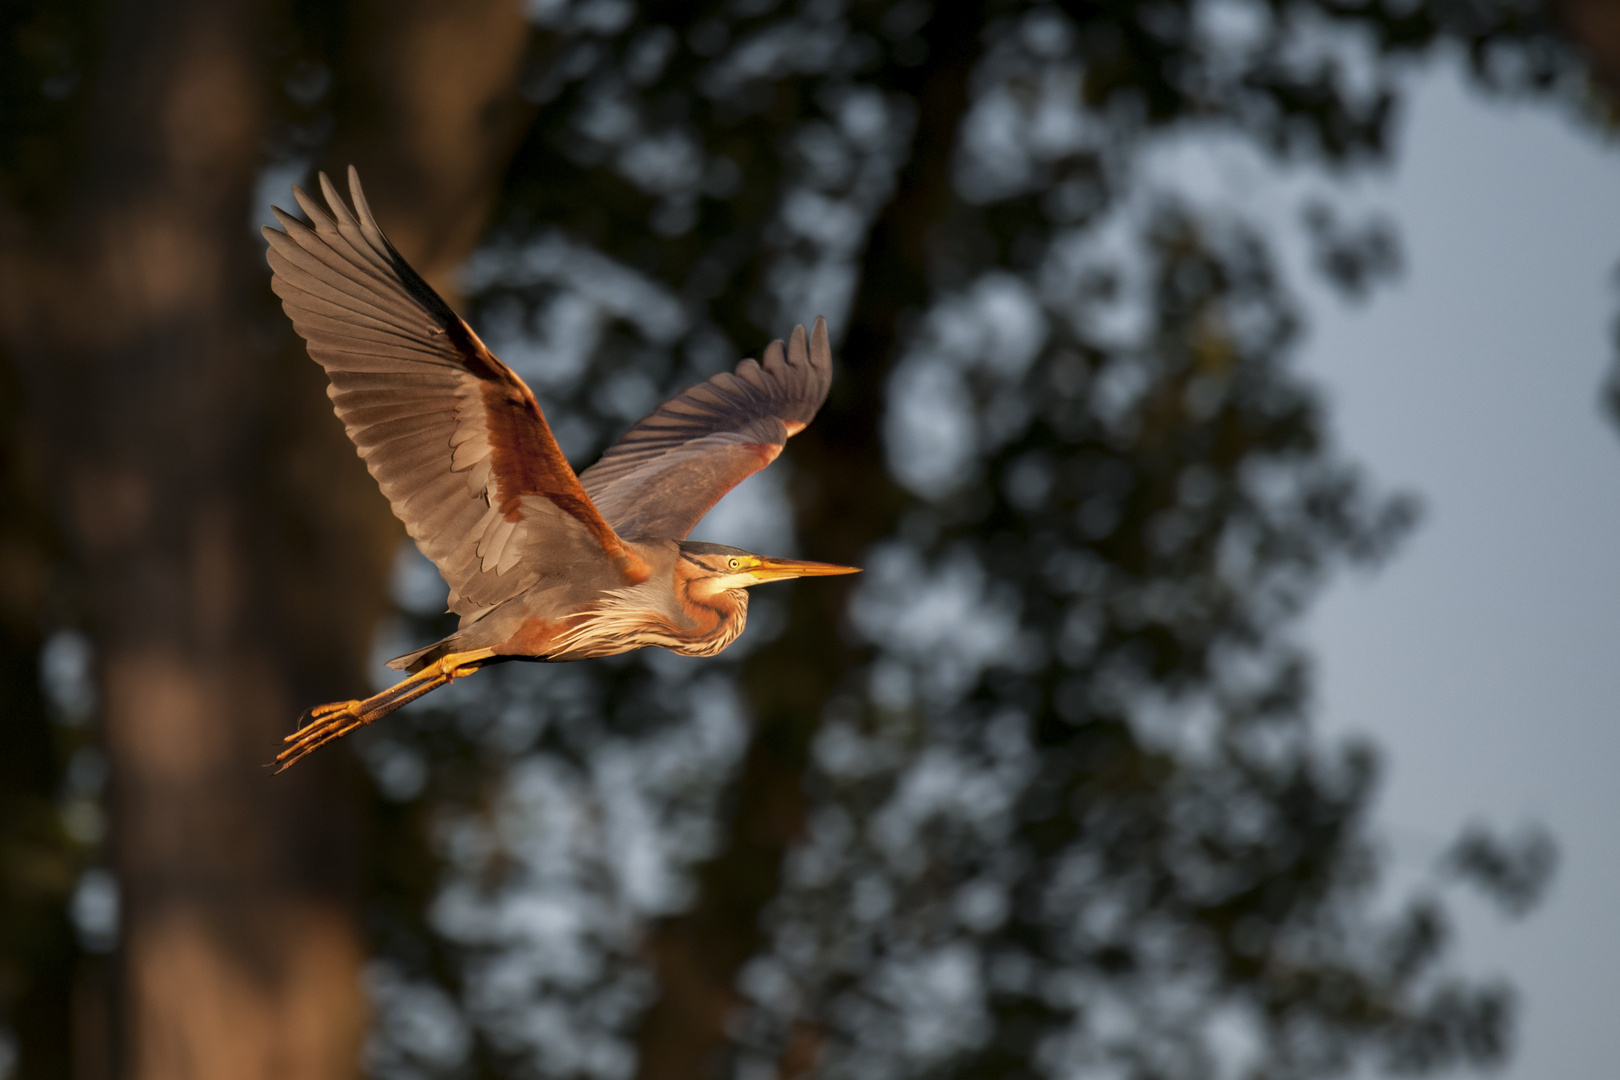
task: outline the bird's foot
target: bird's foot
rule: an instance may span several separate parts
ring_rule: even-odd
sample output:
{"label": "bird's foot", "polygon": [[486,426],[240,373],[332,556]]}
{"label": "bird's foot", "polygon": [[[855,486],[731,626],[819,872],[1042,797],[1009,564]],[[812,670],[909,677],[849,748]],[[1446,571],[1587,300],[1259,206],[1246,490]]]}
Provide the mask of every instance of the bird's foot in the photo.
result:
{"label": "bird's foot", "polygon": [[283,771],[300,759],[316,749],[380,718],[388,710],[366,709],[373,699],[365,701],[355,700],[319,705],[309,710],[302,719],[299,728],[284,740],[289,745],[276,757],[277,773]]}
{"label": "bird's foot", "polygon": [[284,740],[289,745],[276,757],[277,773],[283,771],[316,749],[353,731],[376,721],[415,699],[456,679],[473,673],[495,654],[489,648],[459,653],[451,653],[397,684],[366,699],[331,703],[314,707],[305,714],[299,728]]}

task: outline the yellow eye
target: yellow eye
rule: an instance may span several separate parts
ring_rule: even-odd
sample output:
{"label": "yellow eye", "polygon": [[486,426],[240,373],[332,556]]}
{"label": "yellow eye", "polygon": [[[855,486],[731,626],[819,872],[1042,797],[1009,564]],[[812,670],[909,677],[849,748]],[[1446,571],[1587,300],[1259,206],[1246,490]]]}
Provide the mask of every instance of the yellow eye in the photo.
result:
{"label": "yellow eye", "polygon": [[740,568],[742,564],[740,559],[736,557],[732,557],[728,559],[727,565],[729,569],[736,570]]}

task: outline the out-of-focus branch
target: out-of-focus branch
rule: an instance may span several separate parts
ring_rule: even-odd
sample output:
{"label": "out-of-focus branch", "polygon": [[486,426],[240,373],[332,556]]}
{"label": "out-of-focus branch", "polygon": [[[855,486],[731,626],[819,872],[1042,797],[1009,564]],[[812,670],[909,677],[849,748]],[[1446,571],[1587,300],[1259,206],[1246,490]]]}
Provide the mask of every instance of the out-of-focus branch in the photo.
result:
{"label": "out-of-focus branch", "polygon": [[0,1008],[11,1020],[19,1057],[35,1076],[66,1076],[70,1070],[70,1018],[74,976],[74,940],[67,917],[67,901],[78,871],[75,848],[62,825],[57,803],[64,773],[59,734],[53,731],[41,690],[38,659],[52,591],[53,565],[61,558],[38,476],[37,433],[25,429],[16,379],[0,355]]}
{"label": "out-of-focus branch", "polygon": [[[840,686],[861,655],[845,644],[841,622],[848,587],[794,590],[788,632],[750,664],[749,692],[757,713],[757,726],[735,793],[725,853],[701,869],[701,896],[693,911],[660,924],[650,942],[662,993],[645,1018],[640,1035],[639,1080],[693,1080],[708,1075],[727,1044],[726,1018],[737,1001],[736,978],[742,966],[763,944],[760,916],[780,887],[782,859],[801,834],[807,806],[803,786],[810,746],[828,690]],[[894,529],[904,500],[882,469],[881,427],[885,384],[896,358],[899,322],[906,313],[920,311],[929,299],[929,229],[948,215],[953,200],[950,162],[979,46],[980,4],[940,5],[926,32],[929,62],[917,68],[897,68],[884,83],[917,101],[918,125],[896,194],[873,227],[840,366],[828,403],[789,451],[809,494],[798,512],[803,544],[822,558],[857,563],[869,545]],[[781,1068],[785,1076],[812,1072],[819,1040],[808,1027],[793,1039]]]}
{"label": "out-of-focus branch", "polygon": [[1609,0],[1554,0],[1553,6],[1556,16],[1586,60],[1593,79],[1612,95],[1620,96],[1620,6]]}

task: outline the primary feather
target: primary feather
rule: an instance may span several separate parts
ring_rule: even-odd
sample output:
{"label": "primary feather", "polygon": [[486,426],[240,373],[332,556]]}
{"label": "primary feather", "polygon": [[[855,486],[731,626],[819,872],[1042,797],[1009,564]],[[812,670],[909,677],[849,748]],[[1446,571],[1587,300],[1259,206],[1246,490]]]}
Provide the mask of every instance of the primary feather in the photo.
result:
{"label": "primary feather", "polygon": [[598,512],[560,451],[530,390],[403,260],[378,228],[353,169],[349,170],[353,213],[323,174],[320,180],[330,215],[299,189],[294,192],[311,225],[276,210],[283,231],[265,227],[274,289],[313,357],[326,369],[333,407],[395,512],[426,556],[437,565],[451,589],[450,608],[469,619],[538,584],[563,554],[587,555],[619,565],[628,582],[645,573],[639,560]]}
{"label": "primary feather", "polygon": [[319,178],[326,208],[297,187],[294,194],[310,225],[275,209],[281,229],[265,227],[274,289],[314,359],[326,369],[334,409],[398,517],[450,586],[450,606],[468,625],[507,600],[566,576],[569,568],[606,560],[618,569],[619,585],[637,585],[648,573],[635,541],[684,538],[725,492],[778,457],[787,439],[812,420],[831,386],[831,356],[824,319],[817,319],[812,335],[797,327],[788,346],[772,341],[758,363],[750,359],[678,394],[631,428],[596,464],[577,477],[562,454],[531,391],[402,258],[376,224],[353,167],[348,171],[352,211],[323,173]]}

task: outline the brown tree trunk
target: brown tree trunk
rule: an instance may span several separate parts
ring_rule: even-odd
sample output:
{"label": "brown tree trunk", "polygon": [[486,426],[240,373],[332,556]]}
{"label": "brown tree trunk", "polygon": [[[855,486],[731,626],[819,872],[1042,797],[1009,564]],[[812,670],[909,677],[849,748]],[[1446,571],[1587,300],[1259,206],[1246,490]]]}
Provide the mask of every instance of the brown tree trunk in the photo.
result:
{"label": "brown tree trunk", "polygon": [[95,93],[82,183],[59,220],[7,238],[7,279],[18,283],[2,322],[51,454],[53,478],[97,645],[117,868],[122,892],[121,1072],[136,1077],[339,1077],[353,1074],[363,1013],[357,976],[361,953],[346,886],[352,849],[352,812],[331,768],[276,783],[262,766],[297,707],[257,558],[268,524],[252,478],[266,454],[267,363],[254,323],[264,317],[257,255],[246,228],[270,107],[260,45],[269,21],[262,5],[181,3],[111,7],[107,60]]}
{"label": "brown tree trunk", "polygon": [[[640,1029],[639,1080],[698,1080],[716,1073],[728,1041],[727,1018],[738,1001],[735,983],[741,966],[764,944],[760,915],[780,887],[782,859],[802,832],[806,810],[804,771],[824,703],[861,658],[843,639],[842,613],[851,585],[837,580],[794,591],[788,631],[750,663],[749,691],[757,716],[755,733],[733,796],[729,837],[723,854],[700,870],[701,896],[691,912],[660,923],[649,942],[662,990]],[[803,545],[817,558],[856,565],[870,544],[894,531],[904,499],[882,468],[881,426],[885,385],[896,357],[898,323],[907,312],[920,312],[929,300],[929,230],[951,211],[950,158],[967,102],[969,79],[978,55],[983,12],[979,3],[939,4],[925,32],[930,60],[924,67],[896,69],[886,86],[909,94],[918,105],[917,130],[895,195],[874,226],[842,351],[845,358],[826,406],[787,450],[807,485],[797,521]],[[821,1041],[813,1017],[795,1030],[777,1068],[785,1078],[813,1072]]]}
{"label": "brown tree trunk", "polygon": [[1611,0],[1554,0],[1551,6],[1556,17],[1585,60],[1591,77],[1613,97],[1620,97],[1620,7]]}
{"label": "brown tree trunk", "polygon": [[51,600],[52,569],[60,560],[49,507],[41,496],[33,434],[25,429],[20,391],[10,366],[0,357],[0,854],[0,1002],[15,1036],[20,1080],[69,1076],[70,1017],[74,978],[74,942],[65,907],[76,865],[65,847],[56,800],[62,785],[59,750],[40,683],[39,658],[45,615]]}
{"label": "brown tree trunk", "polygon": [[519,0],[466,0],[452,5],[428,0],[356,0],[344,67],[352,75],[337,103],[341,123],[328,158],[335,173],[353,163],[360,169],[370,203],[389,238],[425,277],[454,304],[459,291],[452,273],[482,238],[512,154],[535,110],[518,96],[519,77],[531,35]]}
{"label": "brown tree trunk", "polygon": [[[81,185],[53,222],[0,218],[0,329],[50,453],[53,486],[85,599],[83,611],[98,648],[103,721],[112,774],[110,806],[122,902],[117,1071],[142,1080],[353,1077],[365,1018],[358,974],[364,947],[355,915],[356,790],[347,754],[327,753],[280,777],[264,767],[303,706],[358,690],[399,530],[330,413],[317,368],[301,354],[267,290],[267,272],[248,221],[276,89],[264,59],[279,16],[271,1],[232,3],[110,4],[107,59],[96,88]],[[513,103],[526,30],[515,0],[466,5],[452,19],[428,4],[361,7],[351,27],[370,63],[351,72],[374,80],[351,117],[339,113],[339,146],[361,146],[380,214],[404,253],[441,281],[477,240],[522,114]],[[425,135],[399,142],[366,133],[373,127]],[[390,187],[397,176],[427,177],[410,187]]]}

